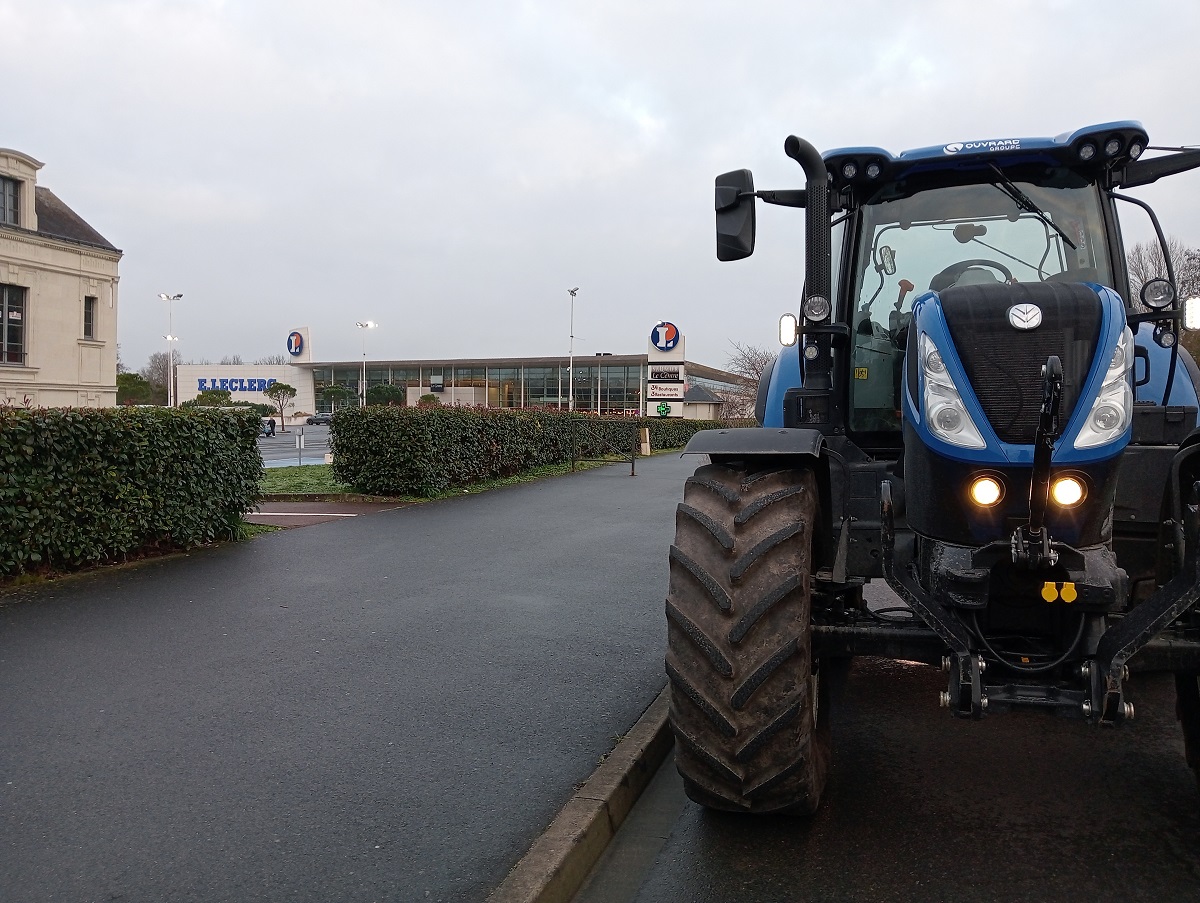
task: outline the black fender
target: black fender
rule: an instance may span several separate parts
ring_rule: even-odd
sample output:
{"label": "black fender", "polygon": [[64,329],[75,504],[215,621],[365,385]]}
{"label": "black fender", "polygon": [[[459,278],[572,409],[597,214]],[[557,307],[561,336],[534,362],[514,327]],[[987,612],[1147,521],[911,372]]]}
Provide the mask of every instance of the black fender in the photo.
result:
{"label": "black fender", "polygon": [[829,464],[825,446],[825,436],[815,429],[745,427],[699,431],[692,436],[682,454],[707,454],[714,463],[727,463],[737,461],[810,467],[817,479],[820,503],[819,523],[814,526],[814,547],[818,564],[827,567],[831,566],[836,552],[837,539],[834,535]]}
{"label": "black fender", "polygon": [[820,460],[825,437],[819,431],[811,429],[742,427],[725,429],[697,431],[692,437],[681,454],[706,454],[727,459],[739,459],[749,456],[805,456]]}

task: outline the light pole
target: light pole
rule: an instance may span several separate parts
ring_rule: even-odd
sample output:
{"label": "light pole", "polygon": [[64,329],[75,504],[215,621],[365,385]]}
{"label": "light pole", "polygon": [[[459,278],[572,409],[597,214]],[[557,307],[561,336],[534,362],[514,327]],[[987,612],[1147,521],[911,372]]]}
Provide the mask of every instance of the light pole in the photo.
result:
{"label": "light pole", "polygon": [[167,302],[168,306],[169,327],[168,334],[164,337],[167,341],[167,373],[168,407],[175,407],[174,369],[173,342],[177,342],[179,337],[173,334],[173,302],[183,299],[183,293],[172,294],[160,293],[158,298]]}
{"label": "light pole", "polygon": [[375,328],[379,325],[373,321],[359,321],[355,325],[363,331],[363,347],[362,370],[360,397],[360,407],[366,407],[367,379],[366,367],[367,359],[366,340],[367,330]]}
{"label": "light pole", "polygon": [[570,297],[570,334],[569,357],[568,384],[569,401],[568,406],[569,412],[573,412],[574,408],[573,354],[573,319],[574,303],[579,287],[575,287],[567,290]]}

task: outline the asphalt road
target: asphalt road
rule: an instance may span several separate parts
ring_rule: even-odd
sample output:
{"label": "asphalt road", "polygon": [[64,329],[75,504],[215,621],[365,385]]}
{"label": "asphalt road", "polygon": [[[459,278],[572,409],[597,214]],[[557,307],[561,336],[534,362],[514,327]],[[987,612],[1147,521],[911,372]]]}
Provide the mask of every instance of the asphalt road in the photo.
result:
{"label": "asphalt road", "polygon": [[62,581],[0,599],[0,901],[482,901],[663,685],[663,602],[675,504],[695,462],[672,455],[639,461],[637,478],[618,465],[508,489],[352,518]]}
{"label": "asphalt road", "polygon": [[[323,463],[325,453],[330,450],[329,441],[330,426],[322,425],[296,425],[287,427],[287,432],[282,432],[278,426],[275,437],[259,437],[258,445],[265,467],[290,466],[304,464]],[[297,438],[303,436],[304,447],[297,449]]]}
{"label": "asphalt road", "polygon": [[1184,761],[1170,675],[1136,673],[1128,687],[1139,717],[1123,729],[1101,730],[1076,721],[1031,714],[993,717],[978,723],[954,720],[935,704],[945,676],[927,666],[859,658],[834,713],[834,762],[824,804],[813,819],[749,818],[708,812],[687,800],[669,759],[576,903],[778,903],[878,901],[1124,901],[1179,903],[1200,899],[1200,792]]}

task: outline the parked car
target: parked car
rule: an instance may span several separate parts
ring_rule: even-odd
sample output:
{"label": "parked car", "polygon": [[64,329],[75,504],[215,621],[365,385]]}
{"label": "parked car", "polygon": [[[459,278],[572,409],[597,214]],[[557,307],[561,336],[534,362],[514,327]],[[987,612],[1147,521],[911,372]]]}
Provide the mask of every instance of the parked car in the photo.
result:
{"label": "parked car", "polygon": [[317,413],[306,418],[306,424],[311,425],[328,425],[331,423],[332,415],[331,413]]}

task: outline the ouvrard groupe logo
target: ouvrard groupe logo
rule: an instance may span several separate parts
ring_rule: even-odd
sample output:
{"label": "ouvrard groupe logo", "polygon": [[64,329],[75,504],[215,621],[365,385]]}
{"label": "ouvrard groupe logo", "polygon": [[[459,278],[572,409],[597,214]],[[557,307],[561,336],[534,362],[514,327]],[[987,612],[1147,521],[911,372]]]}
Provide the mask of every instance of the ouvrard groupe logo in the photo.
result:
{"label": "ouvrard groupe logo", "polygon": [[997,139],[995,140],[960,143],[956,142],[944,146],[943,152],[948,155],[953,155],[964,152],[981,151],[986,151],[990,152],[1020,149],[1020,139]]}

